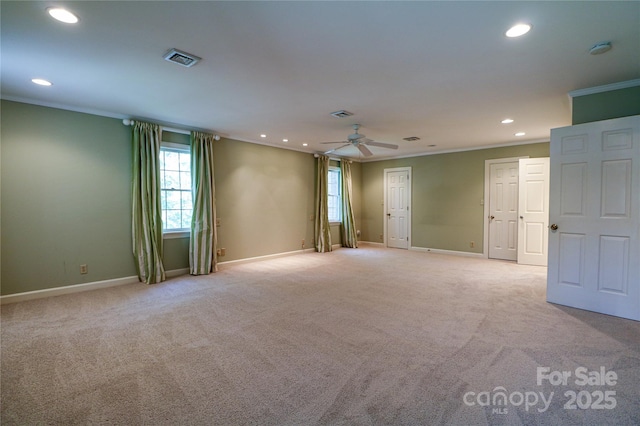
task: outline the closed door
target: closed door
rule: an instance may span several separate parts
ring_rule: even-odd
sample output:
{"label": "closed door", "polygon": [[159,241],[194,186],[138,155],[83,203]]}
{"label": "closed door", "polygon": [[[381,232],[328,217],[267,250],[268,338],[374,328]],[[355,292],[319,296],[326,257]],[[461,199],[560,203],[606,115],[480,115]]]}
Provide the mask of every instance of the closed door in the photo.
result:
{"label": "closed door", "polygon": [[636,116],[580,125],[552,130],[551,137],[551,171],[549,261],[547,292],[547,301],[640,321],[640,116]]}
{"label": "closed door", "polygon": [[518,222],[518,172],[519,162],[514,162],[496,163],[490,165],[489,220],[489,258],[508,260],[517,260]]}
{"label": "closed door", "polygon": [[385,201],[386,219],[386,243],[387,247],[406,249],[409,247],[409,221],[410,179],[410,171],[404,170],[385,170],[386,192]]}
{"label": "closed door", "polygon": [[519,164],[519,175],[518,184],[519,188],[518,219],[518,239],[517,260],[519,264],[524,264],[542,266],[547,266],[548,256],[549,185],[549,158],[534,158],[530,159],[520,159]]}

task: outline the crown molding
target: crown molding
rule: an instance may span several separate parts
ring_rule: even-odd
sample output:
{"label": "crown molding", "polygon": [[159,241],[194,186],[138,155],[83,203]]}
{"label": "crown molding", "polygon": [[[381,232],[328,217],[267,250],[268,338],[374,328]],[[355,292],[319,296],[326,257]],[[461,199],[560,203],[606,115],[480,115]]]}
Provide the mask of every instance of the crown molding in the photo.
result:
{"label": "crown molding", "polygon": [[569,92],[568,94],[570,98],[605,92],[627,88],[631,87],[640,86],[640,79],[635,79],[622,82],[615,83],[599,86],[589,88],[579,89]]}

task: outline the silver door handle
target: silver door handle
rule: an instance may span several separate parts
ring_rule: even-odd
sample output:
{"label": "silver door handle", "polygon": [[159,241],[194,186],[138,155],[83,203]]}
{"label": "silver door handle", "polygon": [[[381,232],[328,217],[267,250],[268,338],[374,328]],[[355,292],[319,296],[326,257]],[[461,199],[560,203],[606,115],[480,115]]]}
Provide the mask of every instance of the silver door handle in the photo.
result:
{"label": "silver door handle", "polygon": [[550,225],[550,229],[553,231],[556,231],[558,229],[558,225],[554,224]]}

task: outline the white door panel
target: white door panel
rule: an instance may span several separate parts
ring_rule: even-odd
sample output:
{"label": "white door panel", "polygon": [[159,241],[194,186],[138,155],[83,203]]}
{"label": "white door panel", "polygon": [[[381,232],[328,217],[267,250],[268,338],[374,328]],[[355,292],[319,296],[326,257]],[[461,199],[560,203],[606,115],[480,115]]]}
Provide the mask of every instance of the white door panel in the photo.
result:
{"label": "white door panel", "polygon": [[519,263],[533,265],[546,266],[548,259],[548,234],[547,230],[549,217],[549,158],[519,159],[519,219],[517,259]]}
{"label": "white door panel", "polygon": [[384,173],[385,177],[385,200],[384,202],[386,215],[385,219],[385,240],[388,247],[407,249],[410,243],[409,233],[410,227],[409,215],[410,201],[410,169],[404,168],[397,169],[385,169]]}
{"label": "white door panel", "polygon": [[507,260],[516,260],[517,252],[518,230],[517,226],[518,206],[518,161],[495,163],[490,165],[489,220],[489,258]]}
{"label": "white door panel", "polygon": [[640,321],[640,117],[636,116],[585,124],[553,130],[551,145],[551,179],[550,222],[558,226],[557,230],[549,232],[549,262],[547,292],[547,301],[632,319]]}

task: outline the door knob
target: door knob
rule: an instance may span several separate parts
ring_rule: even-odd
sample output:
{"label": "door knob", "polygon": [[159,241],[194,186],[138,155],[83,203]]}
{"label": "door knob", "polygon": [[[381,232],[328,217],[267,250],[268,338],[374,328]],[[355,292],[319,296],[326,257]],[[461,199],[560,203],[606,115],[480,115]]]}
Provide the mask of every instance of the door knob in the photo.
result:
{"label": "door knob", "polygon": [[490,217],[489,215],[489,219],[492,220],[495,218],[492,214]]}
{"label": "door knob", "polygon": [[556,231],[558,229],[558,225],[554,224],[550,225],[550,229],[553,231]]}
{"label": "door knob", "polygon": [[390,213],[386,213],[388,214],[386,215],[390,217],[392,215]]}

